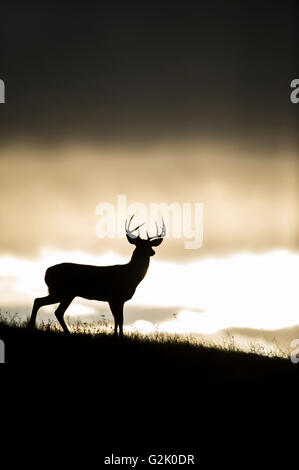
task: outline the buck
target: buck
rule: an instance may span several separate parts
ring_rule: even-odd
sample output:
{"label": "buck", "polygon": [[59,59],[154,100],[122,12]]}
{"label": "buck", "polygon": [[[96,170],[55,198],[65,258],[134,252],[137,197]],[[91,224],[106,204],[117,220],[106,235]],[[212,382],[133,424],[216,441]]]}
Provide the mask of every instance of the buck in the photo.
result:
{"label": "buck", "polygon": [[[55,312],[56,317],[65,333],[70,333],[63,317],[65,312],[76,296],[91,300],[108,301],[114,320],[114,334],[123,336],[123,311],[124,303],[133,297],[136,289],[147,273],[150,259],[155,253],[152,247],[156,247],[161,244],[166,233],[165,223],[163,219],[160,233],[156,222],[156,235],[152,237],[147,234],[147,239],[141,239],[139,229],[144,223],[131,230],[132,215],[129,221],[125,223],[127,241],[135,246],[131,259],[127,264],[108,266],[97,266],[69,263],[58,264],[48,268],[45,274],[45,279],[49,292],[47,296],[35,299],[28,327],[34,328],[38,310],[43,306],[58,303],[59,305]],[[138,236],[133,232],[138,231]]]}

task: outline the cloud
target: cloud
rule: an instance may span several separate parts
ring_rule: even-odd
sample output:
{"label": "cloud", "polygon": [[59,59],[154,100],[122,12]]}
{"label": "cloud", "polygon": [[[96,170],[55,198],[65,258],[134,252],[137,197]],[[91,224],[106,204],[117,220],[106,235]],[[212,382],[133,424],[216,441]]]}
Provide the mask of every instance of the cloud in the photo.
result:
{"label": "cloud", "polygon": [[261,251],[274,248],[297,248],[298,238],[298,189],[296,179],[299,163],[293,151],[279,149],[276,154],[259,154],[231,147],[194,142],[164,143],[149,148],[141,147],[98,146],[92,147],[79,145],[54,147],[48,149],[22,146],[2,148],[0,152],[1,165],[0,188],[1,203],[0,210],[0,252],[5,253],[17,253],[24,256],[37,254],[42,247],[51,246],[57,249],[73,249],[102,254],[108,250],[114,249],[127,257],[130,248],[121,240],[104,240],[96,237],[95,226],[98,219],[95,213],[96,205],[102,202],[110,202],[116,206],[118,194],[126,194],[128,202],[157,203],[188,202],[192,204],[200,201],[204,206],[204,242],[201,250],[183,250],[183,240],[169,240],[158,249],[161,258],[191,260],[205,255],[220,254],[247,249]]}

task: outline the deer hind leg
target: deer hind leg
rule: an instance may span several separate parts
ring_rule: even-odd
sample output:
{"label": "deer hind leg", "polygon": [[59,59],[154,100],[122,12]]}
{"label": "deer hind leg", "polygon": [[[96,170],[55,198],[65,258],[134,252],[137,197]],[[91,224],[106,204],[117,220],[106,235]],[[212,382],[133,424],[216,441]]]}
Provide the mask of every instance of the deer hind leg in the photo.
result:
{"label": "deer hind leg", "polygon": [[117,303],[109,302],[109,304],[112,314],[113,314],[115,323],[114,334],[117,335],[118,327],[119,329],[119,333],[121,337],[123,334],[123,303]]}
{"label": "deer hind leg", "polygon": [[123,304],[122,304],[119,311],[119,334],[122,338],[123,334]]}
{"label": "deer hind leg", "polygon": [[52,295],[48,295],[48,296],[37,298],[34,301],[31,316],[27,326],[30,328],[34,328],[37,314],[38,310],[43,306],[47,305],[54,304],[60,301],[61,300]]}
{"label": "deer hind leg", "polygon": [[72,301],[73,300],[73,296],[72,298],[63,299],[58,307],[55,312],[55,315],[63,330],[66,334],[70,334],[70,332],[65,322],[63,317],[66,310]]}

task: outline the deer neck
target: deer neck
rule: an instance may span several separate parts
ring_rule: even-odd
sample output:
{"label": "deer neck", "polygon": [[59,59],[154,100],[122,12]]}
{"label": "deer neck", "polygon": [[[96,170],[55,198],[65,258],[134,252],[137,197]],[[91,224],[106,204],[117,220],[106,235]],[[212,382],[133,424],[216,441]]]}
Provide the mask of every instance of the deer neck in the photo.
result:
{"label": "deer neck", "polygon": [[135,276],[138,283],[143,279],[147,272],[149,265],[150,260],[149,257],[146,257],[139,254],[135,248],[132,257],[129,263],[129,267],[133,270]]}

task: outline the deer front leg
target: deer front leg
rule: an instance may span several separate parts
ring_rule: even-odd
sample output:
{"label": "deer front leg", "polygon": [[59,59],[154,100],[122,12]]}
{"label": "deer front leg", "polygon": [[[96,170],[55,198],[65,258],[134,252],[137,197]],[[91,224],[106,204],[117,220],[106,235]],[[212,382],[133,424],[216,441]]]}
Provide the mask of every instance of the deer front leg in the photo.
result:
{"label": "deer front leg", "polygon": [[123,334],[123,303],[121,302],[116,302],[118,303],[113,302],[109,302],[109,305],[112,313],[114,317],[115,324],[114,331],[114,335],[117,335],[117,331],[119,327],[119,333],[121,337]]}

